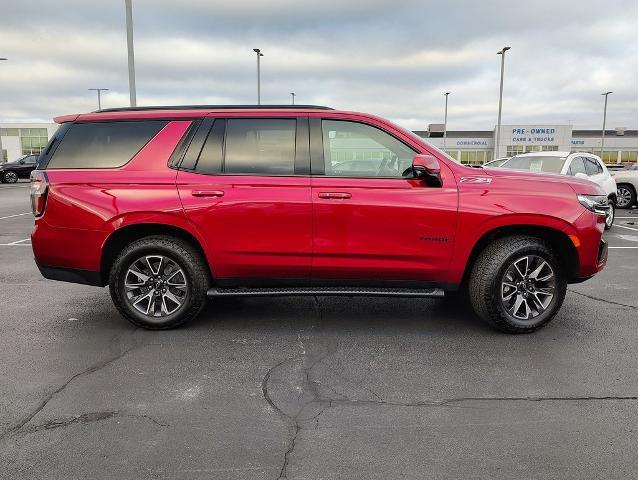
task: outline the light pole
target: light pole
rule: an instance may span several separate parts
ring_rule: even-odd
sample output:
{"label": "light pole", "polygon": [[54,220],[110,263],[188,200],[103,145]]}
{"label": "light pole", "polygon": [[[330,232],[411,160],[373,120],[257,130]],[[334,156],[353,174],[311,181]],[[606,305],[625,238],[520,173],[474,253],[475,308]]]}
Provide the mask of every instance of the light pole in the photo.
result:
{"label": "light pole", "polygon": [[98,110],[101,110],[101,92],[103,91],[107,91],[110,89],[106,88],[90,88],[87,90],[91,91],[95,91],[97,92]]}
{"label": "light pole", "polygon": [[494,159],[499,158],[499,149],[501,120],[502,108],[503,84],[504,72],[505,52],[512,48],[505,46],[496,54],[501,55],[501,65],[500,84],[499,99],[498,120],[497,124],[496,139]]}
{"label": "light pole", "polygon": [[446,148],[447,127],[448,106],[448,97],[451,92],[446,92],[444,93],[445,99],[445,105],[444,122],[443,143],[443,150],[447,149]]}
{"label": "light pole", "polygon": [[260,105],[261,104],[260,99],[260,57],[264,56],[261,52],[259,48],[255,48],[252,50],[256,53],[257,59],[257,93],[258,105]]}
{"label": "light pole", "polygon": [[606,121],[606,116],[608,100],[608,95],[612,93],[614,93],[610,91],[600,94],[605,97],[604,102],[603,123],[602,127],[601,144],[601,152],[600,156],[602,160],[603,158],[604,146],[605,137]]}
{"label": "light pole", "polygon": [[128,59],[129,92],[130,94],[130,107],[136,107],[136,95],[135,72],[134,56],[133,33],[132,3],[132,0],[125,0],[126,16],[127,45]]}
{"label": "light pole", "polygon": [[295,98],[296,94],[294,92],[290,92],[290,94],[292,98],[292,105],[295,105]]}
{"label": "light pole", "polygon": [[[0,136],[0,165],[2,162],[3,164],[5,160],[4,157],[4,152],[2,144],[1,133]],[[2,57],[0,57],[0,61],[6,61],[9,59]]]}

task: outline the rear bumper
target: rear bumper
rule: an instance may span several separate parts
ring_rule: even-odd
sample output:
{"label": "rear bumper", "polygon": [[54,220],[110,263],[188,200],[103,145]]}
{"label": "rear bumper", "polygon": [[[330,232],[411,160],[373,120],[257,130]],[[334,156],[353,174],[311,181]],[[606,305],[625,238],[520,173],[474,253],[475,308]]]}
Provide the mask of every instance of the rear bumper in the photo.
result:
{"label": "rear bumper", "polygon": [[102,231],[58,227],[50,225],[43,217],[36,219],[31,236],[32,246],[36,263],[48,267],[60,268],[65,270],[96,271],[100,270],[101,249],[109,233]]}
{"label": "rear bumper", "polygon": [[105,286],[100,274],[100,272],[68,268],[43,266],[35,262],[43,277],[48,279],[67,282],[87,285],[101,287]]}

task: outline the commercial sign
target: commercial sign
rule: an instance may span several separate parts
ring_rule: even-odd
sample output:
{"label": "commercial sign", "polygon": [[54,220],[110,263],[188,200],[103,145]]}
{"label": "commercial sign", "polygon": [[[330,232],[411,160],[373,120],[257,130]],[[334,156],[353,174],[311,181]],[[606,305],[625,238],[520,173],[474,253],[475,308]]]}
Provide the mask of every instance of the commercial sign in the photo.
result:
{"label": "commercial sign", "polygon": [[512,128],[511,132],[512,136],[512,143],[533,143],[556,142],[555,137],[556,129],[552,127],[542,127],[522,128],[518,127],[516,128]]}

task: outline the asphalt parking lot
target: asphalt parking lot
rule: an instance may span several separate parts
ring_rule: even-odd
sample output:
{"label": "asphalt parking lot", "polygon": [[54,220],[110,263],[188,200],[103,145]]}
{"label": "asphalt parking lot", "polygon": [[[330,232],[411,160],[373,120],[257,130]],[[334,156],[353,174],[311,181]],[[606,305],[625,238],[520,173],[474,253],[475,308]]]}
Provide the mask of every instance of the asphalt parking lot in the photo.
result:
{"label": "asphalt parking lot", "polygon": [[530,336],[509,336],[495,332],[478,321],[469,311],[428,299],[344,298],[223,299],[210,304],[198,320],[176,331],[150,332],[134,328],[117,314],[107,290],[44,280],[35,267],[28,239],[33,221],[29,213],[28,183],[0,186],[0,478],[186,478],[244,479],[541,478],[635,478],[638,425],[638,211],[619,211],[616,227],[606,236],[611,247],[607,269],[589,282],[570,286],[563,309],[548,327]]}

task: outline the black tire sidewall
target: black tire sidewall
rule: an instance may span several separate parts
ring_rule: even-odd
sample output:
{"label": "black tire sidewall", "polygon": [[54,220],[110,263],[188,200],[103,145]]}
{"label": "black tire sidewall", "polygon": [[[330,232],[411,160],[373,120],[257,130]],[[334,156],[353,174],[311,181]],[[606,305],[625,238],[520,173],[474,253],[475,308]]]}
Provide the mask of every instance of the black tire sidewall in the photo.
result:
{"label": "black tire sidewall", "polygon": [[608,231],[613,227],[613,223],[615,219],[615,214],[616,206],[614,201],[610,199],[609,204],[613,212],[613,216],[612,221],[610,225],[607,225],[607,217],[605,220],[605,230]]}
{"label": "black tire sidewall", "polygon": [[[530,246],[519,249],[511,253],[499,268],[490,285],[491,298],[491,302],[493,306],[497,311],[502,319],[515,328],[520,329],[535,329],[547,323],[556,313],[562,304],[562,301],[565,295],[567,283],[560,265],[547,248],[540,244],[537,246]],[[506,309],[501,300],[501,286],[502,278],[512,262],[526,255],[532,255],[539,256],[549,263],[554,272],[556,285],[555,289],[555,293],[547,309],[542,313],[530,321],[526,321],[518,319],[510,314]]]}
{"label": "black tire sidewall", "polygon": [[[178,248],[173,248],[164,242],[154,244],[135,242],[125,249],[116,260],[110,275],[109,284],[113,300],[120,312],[135,325],[150,329],[161,329],[170,328],[180,325],[192,317],[194,308],[196,314],[202,309],[194,305],[196,301],[203,305],[207,287],[197,280],[198,273],[197,266],[187,257],[191,254],[196,261],[197,257],[194,252],[188,251],[189,255],[181,256],[176,250],[186,247],[180,243],[175,244]],[[125,277],[128,269],[133,262],[146,255],[162,255],[177,263],[185,273],[188,289],[185,301],[177,311],[169,315],[161,317],[161,321],[156,321],[136,310],[127,299],[124,284]]]}

